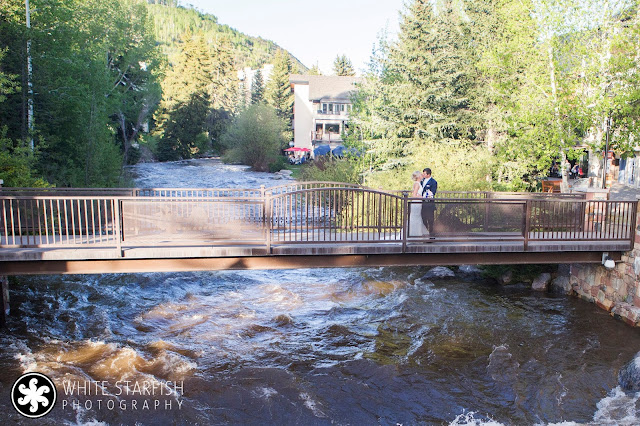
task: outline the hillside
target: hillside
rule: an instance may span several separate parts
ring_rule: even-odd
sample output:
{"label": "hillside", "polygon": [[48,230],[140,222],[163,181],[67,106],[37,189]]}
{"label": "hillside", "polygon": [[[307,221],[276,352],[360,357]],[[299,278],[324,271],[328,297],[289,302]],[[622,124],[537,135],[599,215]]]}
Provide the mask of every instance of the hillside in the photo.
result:
{"label": "hillside", "polygon": [[[272,41],[246,35],[228,26],[219,23],[216,16],[198,11],[192,8],[158,4],[148,4],[148,11],[154,22],[156,38],[170,59],[175,51],[175,45],[181,34],[188,31],[204,33],[205,39],[213,43],[218,37],[227,37],[233,46],[235,63],[238,69],[246,67],[259,68],[264,64],[272,61],[279,46]],[[303,73],[309,70],[299,60],[289,53],[292,59],[293,66]]]}

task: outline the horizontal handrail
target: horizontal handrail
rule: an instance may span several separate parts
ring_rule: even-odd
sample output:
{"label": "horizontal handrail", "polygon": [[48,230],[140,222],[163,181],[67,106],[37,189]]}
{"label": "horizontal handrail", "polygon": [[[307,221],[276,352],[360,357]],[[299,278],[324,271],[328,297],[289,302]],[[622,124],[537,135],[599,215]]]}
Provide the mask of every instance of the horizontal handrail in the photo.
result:
{"label": "horizontal handrail", "polygon": [[[111,194],[115,196],[149,196],[199,198],[209,198],[233,196],[245,196],[258,197],[263,196],[265,191],[269,191],[273,194],[290,192],[302,189],[317,189],[333,187],[360,189],[367,189],[391,193],[401,196],[404,190],[383,190],[350,183],[327,181],[305,181],[284,184],[271,187],[249,188],[170,188],[83,188],[24,188],[0,187],[0,195],[20,194],[29,195],[49,195],[59,193],[65,195],[73,194],[91,196],[97,194]],[[567,193],[525,192],[460,191],[459,191],[440,191],[436,194],[436,198],[460,198],[464,199],[489,198],[504,198],[585,199],[587,194],[581,192]]]}

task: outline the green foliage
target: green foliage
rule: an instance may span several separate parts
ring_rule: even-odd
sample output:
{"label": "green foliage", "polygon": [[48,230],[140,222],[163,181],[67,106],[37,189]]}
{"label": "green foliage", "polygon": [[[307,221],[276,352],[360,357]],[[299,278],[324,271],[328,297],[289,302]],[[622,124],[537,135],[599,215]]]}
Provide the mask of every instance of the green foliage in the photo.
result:
{"label": "green foliage", "polygon": [[211,150],[213,140],[215,150],[219,151],[219,138],[226,128],[230,119],[235,100],[230,90],[235,78],[226,42],[222,41],[213,47],[206,45],[203,34],[194,35],[187,32],[179,45],[180,53],[175,59],[163,84],[164,90],[163,101],[157,117],[158,125],[156,133],[160,138],[157,155],[160,161],[168,161],[189,158]]}
{"label": "green foliage", "polygon": [[137,0],[117,0],[109,2],[94,0],[35,0],[31,2],[32,28],[28,33],[24,24],[24,1],[8,0],[0,3],[0,49],[7,49],[7,73],[20,75],[22,81],[27,81],[25,47],[28,38],[31,42],[31,55],[33,66],[34,107],[35,129],[30,133],[23,115],[28,98],[25,86],[20,92],[7,95],[6,100],[0,104],[0,121],[7,126],[7,137],[15,141],[32,137],[39,142],[39,155],[31,165],[36,169],[31,171],[60,186],[113,186],[119,184],[122,164],[127,161],[127,150],[136,139],[140,126],[149,116],[159,98],[159,89],[155,83],[160,60],[148,24],[145,3]]}
{"label": "green foliage", "polygon": [[[207,43],[216,45],[221,38],[228,41],[236,68],[252,67],[250,68],[259,68],[272,61],[276,53],[280,49],[274,42],[257,37],[248,36],[226,25],[220,24],[216,16],[198,11],[192,8],[179,7],[175,5],[149,4],[149,14],[154,18],[156,39],[161,43],[163,49],[171,61],[176,52],[175,42],[180,39],[181,35],[187,33],[202,33]],[[294,68],[304,72],[308,69],[295,58],[291,56]]]}
{"label": "green foliage", "polygon": [[333,68],[335,75],[340,76],[353,76],[356,74],[351,61],[346,55],[341,55],[343,56],[338,55],[334,61]]}
{"label": "green foliage", "polygon": [[189,100],[183,102],[179,102],[169,114],[169,118],[166,123],[164,135],[158,144],[158,159],[161,161],[172,161],[190,158],[204,150],[208,150],[208,138],[205,136],[204,142],[201,135],[204,131],[204,124],[207,118],[208,113],[209,99],[206,93],[201,92],[192,94]]}
{"label": "green foliage", "polygon": [[435,142],[424,141],[421,145],[416,147],[408,157],[408,162],[404,166],[366,175],[365,184],[370,187],[392,189],[411,188],[412,184],[411,175],[414,171],[420,171],[427,167],[432,169],[434,178],[438,181],[439,190],[457,191],[470,190],[482,191],[491,189],[491,173],[495,166],[495,159],[483,145],[446,145]]}
{"label": "green foliage", "polygon": [[282,119],[285,124],[287,129],[290,130],[292,125],[294,98],[289,79],[292,72],[292,65],[289,56],[283,51],[279,51],[275,58],[274,67],[269,80],[266,85],[265,96],[266,101],[275,108],[277,115]]}
{"label": "green foliage", "polygon": [[[236,67],[261,64],[271,60],[280,49],[272,42],[246,36],[226,26],[219,25],[213,16],[177,6],[173,0],[148,5],[145,0],[31,0],[31,31],[26,31],[24,2],[20,0],[0,1],[0,125],[3,129],[3,139],[13,142],[3,143],[2,154],[6,162],[15,157],[17,170],[29,180],[29,176],[39,176],[59,186],[113,186],[121,184],[122,165],[134,163],[138,158],[150,159],[149,147],[157,146],[162,158],[185,158],[211,150],[212,141],[219,147],[219,137],[226,129],[236,106]],[[27,128],[26,45],[31,42],[35,116],[33,132]],[[36,139],[38,155],[25,156],[20,152],[21,140]],[[157,125],[153,135],[143,135],[142,129],[148,124]],[[143,138],[154,143],[140,145],[143,149],[134,148]],[[297,60],[289,55],[296,68],[306,70]],[[204,106],[194,96],[208,100]]]}
{"label": "green foliage", "polygon": [[[358,130],[361,146],[368,154],[362,168],[366,172],[366,181],[388,187],[401,185],[416,165],[430,165],[450,189],[479,189],[534,190],[538,179],[545,175],[552,161],[577,158],[586,143],[594,150],[603,149],[606,117],[612,116],[611,145],[618,154],[629,155],[638,141],[639,69],[637,50],[640,31],[636,2],[624,0],[523,0],[458,2],[414,0],[404,10],[397,42],[387,42],[383,37],[373,52],[370,68],[355,96],[351,125]],[[472,179],[446,176],[454,165],[440,157],[467,150],[474,156],[475,146],[483,146],[481,158],[488,160],[465,165]],[[431,147],[425,153],[423,145]]]}
{"label": "green foliage", "polygon": [[252,83],[251,88],[251,103],[254,104],[262,103],[264,100],[264,83],[261,70],[259,68],[255,73]]}
{"label": "green foliage", "polygon": [[326,155],[318,157],[312,162],[305,165],[301,168],[300,175],[300,179],[304,181],[327,181],[351,183],[360,183],[360,171],[358,165],[357,159],[347,157],[342,159],[336,158],[330,155]]}
{"label": "green foliage", "polygon": [[313,65],[307,72],[308,75],[322,75],[322,73],[319,68],[317,63]]}
{"label": "green foliage", "polygon": [[[396,185],[405,186],[417,162],[420,170],[428,165],[441,172],[457,169],[446,160],[450,152],[469,150],[478,142],[478,129],[482,120],[482,112],[474,109],[471,101],[476,75],[470,25],[458,16],[457,11],[445,6],[436,14],[427,0],[415,0],[408,8],[403,17],[397,42],[392,44],[382,41],[371,66],[371,70],[359,87],[359,91],[354,98],[353,126],[359,128],[369,159],[367,181],[383,186]],[[479,181],[462,180],[474,186],[482,185],[486,175],[492,175],[484,165],[477,164],[481,168],[475,172],[464,168],[473,177],[483,176]],[[451,179],[451,185],[460,185],[461,180]],[[446,168],[435,167],[439,160]],[[432,151],[425,152],[424,146],[432,147]],[[435,149],[440,145],[448,147],[444,149]],[[438,154],[446,156],[440,161]]]}
{"label": "green foliage", "polygon": [[268,165],[268,171],[271,173],[275,173],[287,169],[289,164],[287,160],[283,155],[276,157],[274,161]]}
{"label": "green foliage", "polygon": [[36,154],[31,151],[25,143],[21,143],[16,146],[12,141],[6,137],[7,130],[6,126],[0,129],[0,178],[4,181],[2,186],[9,187],[46,187],[51,186],[41,178],[33,176],[33,165],[36,159]]}
{"label": "green foliage", "polygon": [[263,103],[259,103],[250,106],[239,114],[222,138],[222,144],[227,149],[223,157],[224,161],[249,165],[256,171],[268,171],[271,164],[277,161],[280,156],[285,143],[283,136],[283,126],[273,107]]}
{"label": "green foliage", "polygon": [[16,93],[20,87],[17,81],[17,75],[13,74],[8,74],[2,71],[2,63],[7,52],[7,48],[3,49],[0,48],[0,104],[6,100],[6,95]]}

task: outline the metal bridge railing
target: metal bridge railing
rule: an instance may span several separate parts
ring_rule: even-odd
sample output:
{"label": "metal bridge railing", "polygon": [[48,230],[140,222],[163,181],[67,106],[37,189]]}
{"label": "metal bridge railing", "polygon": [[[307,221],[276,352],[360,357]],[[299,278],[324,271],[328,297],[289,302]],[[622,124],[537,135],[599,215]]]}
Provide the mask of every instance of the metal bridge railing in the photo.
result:
{"label": "metal bridge railing", "polygon": [[[83,248],[100,247],[148,247],[164,245],[194,246],[251,244],[269,247],[280,244],[399,244],[404,252],[409,244],[426,242],[428,237],[419,234],[409,225],[412,221],[412,205],[421,204],[423,200],[410,198],[407,192],[399,194],[352,186],[343,187],[337,186],[299,188],[286,186],[260,190],[260,194],[209,193],[169,192],[160,194],[112,196],[48,195],[12,195],[0,194],[0,247],[44,248],[49,247]],[[624,241],[634,246],[637,201],[589,201],[538,197],[529,199],[484,197],[472,198],[435,198],[435,232],[438,242],[473,241],[522,241],[526,249],[529,243],[541,241],[583,242]]]}
{"label": "metal bridge railing", "polygon": [[[312,181],[294,182],[276,186],[247,189],[243,188],[22,188],[0,187],[0,195],[27,196],[126,196],[143,197],[192,198],[241,197],[263,197],[267,191],[274,195],[310,189],[342,188],[363,189],[388,193],[400,196],[407,191],[401,190],[387,190],[370,188],[361,185],[339,182]],[[437,198],[452,199],[561,199],[582,200],[586,199],[586,193],[579,192],[569,193],[523,192],[459,191],[438,191]]]}

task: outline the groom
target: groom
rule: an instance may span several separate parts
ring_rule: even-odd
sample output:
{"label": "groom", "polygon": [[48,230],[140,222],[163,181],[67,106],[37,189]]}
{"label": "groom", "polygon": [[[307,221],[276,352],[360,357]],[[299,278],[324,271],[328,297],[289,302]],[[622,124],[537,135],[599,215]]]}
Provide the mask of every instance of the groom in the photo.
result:
{"label": "groom", "polygon": [[423,178],[421,182],[422,190],[422,195],[424,199],[422,203],[421,216],[424,224],[432,239],[433,237],[434,216],[436,207],[435,205],[434,198],[437,191],[437,181],[431,176],[432,172],[430,168],[425,168],[423,171]]}

